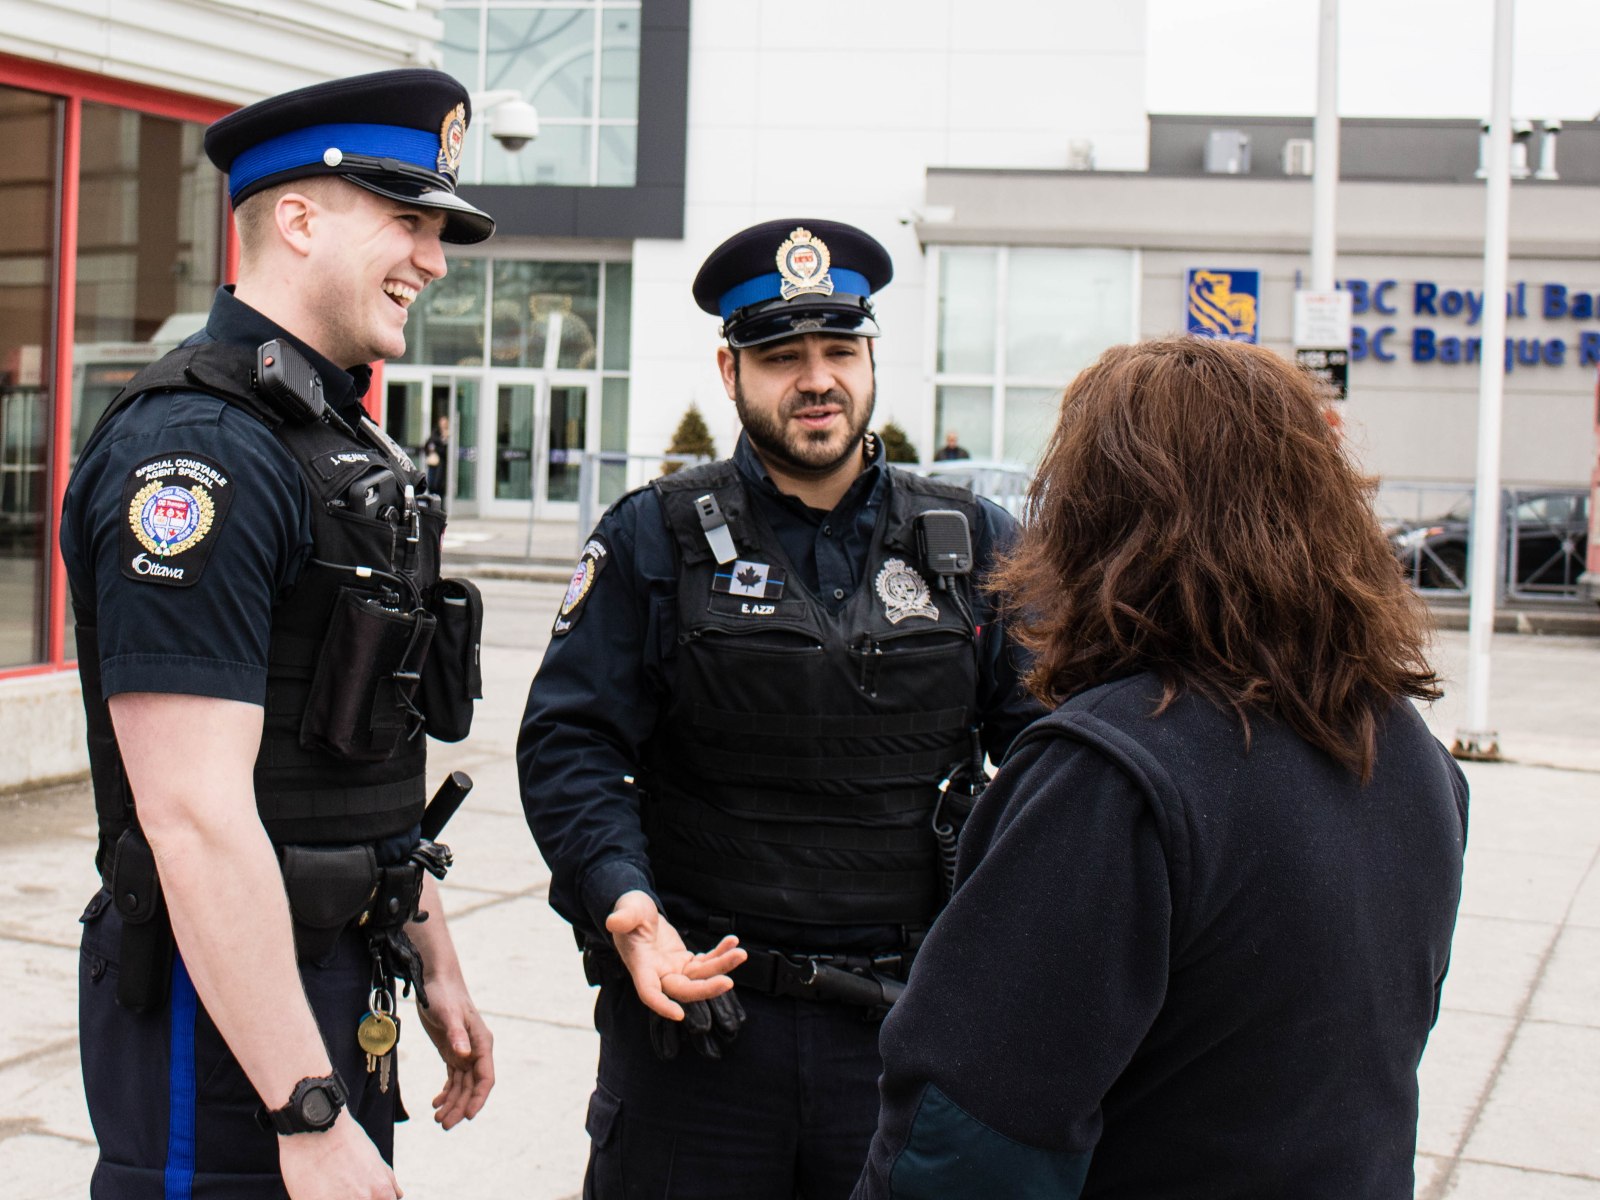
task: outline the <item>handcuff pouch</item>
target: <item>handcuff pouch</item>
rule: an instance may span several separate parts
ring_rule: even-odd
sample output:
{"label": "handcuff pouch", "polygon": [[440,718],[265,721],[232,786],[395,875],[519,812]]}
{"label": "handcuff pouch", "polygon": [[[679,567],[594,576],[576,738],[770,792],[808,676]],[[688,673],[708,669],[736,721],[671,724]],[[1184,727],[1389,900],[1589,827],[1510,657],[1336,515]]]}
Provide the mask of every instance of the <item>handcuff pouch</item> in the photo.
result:
{"label": "handcuff pouch", "polygon": [[300,741],[305,748],[322,750],[351,761],[382,761],[394,754],[401,743],[415,733],[419,716],[414,700],[435,627],[435,618],[424,609],[405,611],[390,607],[375,595],[350,588],[341,588],[334,603],[301,724]]}
{"label": "handcuff pouch", "polygon": [[325,958],[334,948],[343,929],[364,912],[372,899],[379,875],[371,846],[321,847],[291,845],[279,848],[280,863],[293,926],[297,959],[314,962]]}

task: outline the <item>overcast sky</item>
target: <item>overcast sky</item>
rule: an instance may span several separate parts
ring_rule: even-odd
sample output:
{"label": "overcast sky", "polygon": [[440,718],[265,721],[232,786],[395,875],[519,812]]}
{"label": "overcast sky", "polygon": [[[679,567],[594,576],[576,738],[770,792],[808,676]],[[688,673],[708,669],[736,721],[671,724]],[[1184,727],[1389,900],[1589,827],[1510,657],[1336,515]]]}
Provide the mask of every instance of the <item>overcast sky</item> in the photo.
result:
{"label": "overcast sky", "polygon": [[[1147,109],[1159,113],[1311,115],[1316,105],[1318,0],[1148,0]],[[1487,117],[1490,103],[1494,0],[1340,0],[1340,116]],[[1512,114],[1527,118],[1593,119],[1600,110],[1600,0],[1516,0],[1514,40]]]}

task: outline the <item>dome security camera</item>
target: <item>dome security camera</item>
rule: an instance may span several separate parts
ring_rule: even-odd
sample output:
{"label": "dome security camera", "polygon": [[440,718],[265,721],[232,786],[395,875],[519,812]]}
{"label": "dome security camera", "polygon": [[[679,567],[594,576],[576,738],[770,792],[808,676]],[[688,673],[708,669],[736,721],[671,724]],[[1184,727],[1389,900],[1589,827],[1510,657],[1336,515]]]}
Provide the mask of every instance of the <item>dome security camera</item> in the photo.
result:
{"label": "dome security camera", "polygon": [[522,99],[512,99],[497,105],[490,111],[488,133],[508,152],[520,151],[529,141],[536,139],[539,133],[539,122],[535,107]]}

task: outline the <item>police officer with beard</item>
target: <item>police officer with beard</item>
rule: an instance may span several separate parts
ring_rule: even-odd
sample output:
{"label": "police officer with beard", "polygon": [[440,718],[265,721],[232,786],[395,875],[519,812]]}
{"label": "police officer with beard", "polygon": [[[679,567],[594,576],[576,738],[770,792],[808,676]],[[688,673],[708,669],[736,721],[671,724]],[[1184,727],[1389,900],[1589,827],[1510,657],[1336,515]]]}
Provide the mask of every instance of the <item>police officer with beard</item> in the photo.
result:
{"label": "police officer with beard", "polygon": [[1041,711],[1022,694],[1011,649],[975,582],[1015,525],[1007,513],[968,492],[889,467],[869,425],[874,403],[874,293],[891,280],[890,257],[868,233],[834,221],[789,218],[745,229],[711,253],[693,284],[697,303],[723,320],[717,367],[744,429],[731,459],[671,473],[614,504],[586,544],[529,696],[517,752],[526,816],[552,872],[551,903],[575,928],[597,999],[602,1054],[586,1125],[592,1141],[585,1197],[665,1195],[745,1200],[846,1197],[859,1173],[877,1117],[877,1029],[945,895],[940,845],[948,851],[959,796],[974,790],[985,752],[997,762],[1014,736]]}
{"label": "police officer with beard", "polygon": [[433,690],[442,511],[414,465],[362,411],[372,361],[402,354],[408,305],[446,269],[441,243],[484,240],[494,221],[453,193],[469,100],[455,79],[433,70],[396,70],[316,85],[258,103],[217,121],[205,134],[207,156],[226,173],[242,244],[238,284],[218,292],[204,332],[130,382],[90,437],[67,489],[61,538],[75,613],[105,885],[85,910],[80,994],[82,1055],[88,1106],[101,1151],[90,1190],[97,1199],[399,1196],[391,1166],[394,1121],[404,1116],[394,1065],[396,991],[416,988],[420,1021],[448,1068],[433,1114],[447,1128],[478,1113],[493,1083],[492,1038],[470,1000],[435,888],[448,854],[418,837],[424,808],[425,732],[440,732]]}

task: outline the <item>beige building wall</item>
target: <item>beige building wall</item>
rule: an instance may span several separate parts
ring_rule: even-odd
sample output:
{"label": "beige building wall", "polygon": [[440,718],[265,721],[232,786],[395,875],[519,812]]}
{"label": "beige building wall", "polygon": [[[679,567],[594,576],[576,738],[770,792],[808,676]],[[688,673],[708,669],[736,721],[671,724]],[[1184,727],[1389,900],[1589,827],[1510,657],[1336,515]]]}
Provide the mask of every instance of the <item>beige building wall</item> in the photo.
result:
{"label": "beige building wall", "polygon": [[[1425,183],[1345,182],[1339,190],[1337,280],[1365,283],[1368,309],[1353,318],[1358,331],[1345,414],[1350,443],[1366,469],[1386,479],[1449,485],[1472,480],[1475,467],[1478,363],[1443,361],[1442,354],[1480,335],[1484,196],[1481,186]],[[1260,271],[1260,339],[1267,347],[1291,352],[1293,290],[1309,270],[1310,180],[1155,176],[1131,173],[929,171],[926,204],[950,209],[950,220],[917,226],[925,244],[1115,246],[1139,250],[1140,337],[1185,330],[1187,272],[1195,267]],[[1597,368],[1600,364],[1600,238],[1594,233],[1600,187],[1529,184],[1514,188],[1511,215],[1511,309],[1506,332],[1521,356],[1506,374],[1502,477],[1506,484],[1587,486],[1593,463]],[[1546,316],[1546,287],[1562,288],[1567,315]],[[1380,302],[1394,312],[1376,312],[1377,287],[1387,280]]]}

